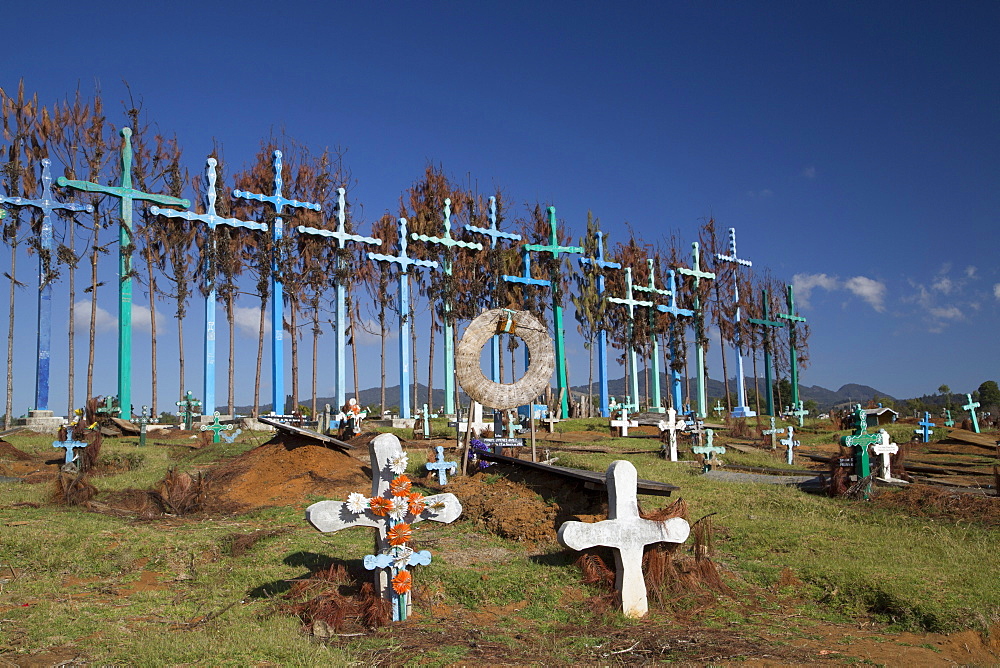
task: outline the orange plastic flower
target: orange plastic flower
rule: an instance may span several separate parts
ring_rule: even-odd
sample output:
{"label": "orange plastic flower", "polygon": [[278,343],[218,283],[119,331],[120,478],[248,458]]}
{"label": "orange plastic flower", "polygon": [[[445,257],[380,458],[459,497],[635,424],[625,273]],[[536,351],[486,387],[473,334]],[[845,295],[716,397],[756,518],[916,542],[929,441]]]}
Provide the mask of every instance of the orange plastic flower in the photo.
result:
{"label": "orange plastic flower", "polygon": [[408,498],[409,506],[408,508],[409,512],[415,516],[418,515],[425,510],[425,505],[423,496],[416,492],[412,492]]}
{"label": "orange plastic flower", "polygon": [[411,483],[410,479],[405,475],[399,475],[389,483],[389,488],[393,496],[406,496],[410,493]]}
{"label": "orange plastic flower", "polygon": [[387,537],[390,545],[395,546],[402,546],[412,538],[412,528],[410,524],[404,523],[399,523],[389,529],[387,533]]}
{"label": "orange plastic flower", "polygon": [[401,570],[397,575],[392,578],[392,586],[395,592],[400,595],[408,593],[410,591],[412,583],[412,577],[409,571]]}
{"label": "orange plastic flower", "polygon": [[391,500],[380,497],[375,497],[370,500],[370,508],[375,515],[382,516],[386,516],[391,507]]}

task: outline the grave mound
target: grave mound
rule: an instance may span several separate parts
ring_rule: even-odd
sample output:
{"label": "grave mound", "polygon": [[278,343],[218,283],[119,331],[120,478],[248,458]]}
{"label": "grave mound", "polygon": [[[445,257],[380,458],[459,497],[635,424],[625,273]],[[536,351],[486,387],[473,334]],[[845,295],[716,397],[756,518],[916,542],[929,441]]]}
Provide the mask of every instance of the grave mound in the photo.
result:
{"label": "grave mound", "polygon": [[915,484],[903,488],[882,490],[871,499],[871,504],[875,507],[905,514],[914,517],[927,517],[944,520],[970,522],[991,528],[1000,526],[1000,498],[960,492]]}
{"label": "grave mound", "polygon": [[314,441],[294,435],[278,433],[274,438],[234,459],[205,471],[205,479],[208,485],[209,508],[216,503],[248,509],[273,506],[306,506],[310,495],[331,499],[341,499],[356,491],[367,492],[372,484],[368,470],[361,461],[346,453],[319,445]]}
{"label": "grave mound", "polygon": [[0,439],[0,460],[26,461],[33,460],[33,456],[18,449],[8,442]]}

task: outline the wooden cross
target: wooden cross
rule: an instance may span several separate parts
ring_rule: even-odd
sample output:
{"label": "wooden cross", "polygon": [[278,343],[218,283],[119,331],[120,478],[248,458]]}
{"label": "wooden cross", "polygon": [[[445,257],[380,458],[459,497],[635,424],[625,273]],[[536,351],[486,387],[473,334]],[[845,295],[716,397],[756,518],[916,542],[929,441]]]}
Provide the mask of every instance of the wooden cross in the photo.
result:
{"label": "wooden cross", "polygon": [[72,464],[79,455],[73,453],[75,449],[87,447],[88,443],[74,440],[71,435],[66,441],[55,441],[51,444],[56,448],[65,448],[65,465]]}
{"label": "wooden cross", "polygon": [[89,204],[62,203],[55,200],[52,193],[51,159],[46,158],[41,161],[42,167],[41,179],[42,185],[41,199],[35,200],[18,197],[7,197],[0,195],[0,202],[19,207],[33,207],[41,210],[42,214],[38,247],[39,263],[38,277],[39,285],[37,322],[38,326],[37,336],[36,387],[34,409],[39,410],[48,410],[49,379],[51,346],[51,305],[52,291],[51,280],[54,275],[51,270],[53,237],[52,212],[59,210],[75,212],[85,211],[89,213],[93,212],[93,206]]}
{"label": "wooden cross", "polygon": [[800,441],[794,440],[794,427],[790,424],[787,428],[788,430],[788,434],[787,438],[779,440],[781,444],[787,446],[787,462],[790,466],[793,462],[793,448],[801,446]]}
{"label": "wooden cross", "polygon": [[637,498],[637,472],[633,464],[626,460],[618,460],[611,463],[606,472],[606,482],[609,500],[608,520],[592,523],[569,521],[562,524],[558,531],[558,542],[571,549],[582,550],[597,546],[606,546],[614,549],[616,556],[616,589],[619,594],[623,612],[627,617],[638,618],[648,614],[647,592],[642,571],[642,559],[645,546],[659,542],[682,543],[688,538],[690,527],[684,519],[677,517],[661,521],[643,519],[639,513]]}
{"label": "wooden cross", "polygon": [[[694,287],[693,291],[694,297],[693,310],[696,315],[695,320],[696,340],[700,341],[704,335],[704,318],[701,306],[699,291],[701,279],[710,280],[715,280],[715,273],[701,271],[700,264],[699,244],[695,241],[692,245],[693,264],[691,269],[679,267],[677,271],[681,274],[693,278]],[[703,419],[707,417],[708,406],[705,370],[704,347],[696,344],[696,357],[698,412],[697,417]]]}
{"label": "wooden cross", "polygon": [[281,276],[282,269],[279,254],[284,231],[282,215],[284,207],[303,208],[321,212],[321,205],[283,197],[282,153],[279,149],[273,152],[274,187],[272,195],[248,192],[237,189],[233,191],[233,197],[271,204],[274,209],[275,217],[271,226],[272,242],[271,275],[272,377],[272,413],[283,414],[286,397],[284,389],[284,353],[283,282]]}
{"label": "wooden cross", "polygon": [[214,423],[209,425],[205,424],[201,425],[200,430],[203,431],[213,431],[213,443],[220,443],[220,435],[222,431],[231,431],[234,427],[234,425],[230,424],[221,425],[220,420],[221,415],[218,411],[214,411]]}
{"label": "wooden cross", "polygon": [[175,402],[175,405],[183,409],[178,415],[184,418],[185,430],[191,430],[195,413],[195,409],[201,407],[201,401],[194,398],[190,389],[181,401]]}
{"label": "wooden cross", "polygon": [[679,418],[676,410],[672,407],[666,409],[667,419],[658,421],[658,428],[662,436],[664,432],[668,432],[669,455],[669,459],[672,463],[678,461],[677,444],[677,432],[683,431],[687,429],[687,424],[683,417]]}
{"label": "wooden cross", "polygon": [[140,429],[139,440],[139,446],[142,447],[146,445],[147,425],[152,422],[149,412],[149,408],[147,405],[143,405],[140,415],[133,421],[138,424]]}
{"label": "wooden cross", "polygon": [[[205,336],[204,359],[203,412],[215,411],[215,389],[216,293],[212,263],[215,252],[215,234],[208,234],[209,247],[207,252],[203,251],[205,276],[207,291],[205,295]],[[208,158],[206,162],[203,197],[205,213],[199,214],[188,211],[180,211],[153,206],[148,210],[154,215],[205,223],[212,232],[220,225],[266,231],[267,224],[222,217],[217,214],[216,170],[217,162],[216,158]]]}
{"label": "wooden cross", "polygon": [[883,429],[879,431],[880,441],[872,446],[872,450],[877,454],[882,456],[882,477],[887,480],[892,480],[890,469],[890,455],[898,453],[898,445],[891,442],[891,438],[886,430]]}
{"label": "wooden cross", "polygon": [[429,462],[425,465],[428,470],[436,470],[438,474],[438,483],[443,486],[447,483],[447,477],[446,472],[450,471],[451,475],[455,475],[457,468],[457,462],[451,461],[445,461],[444,450],[443,446],[436,446],[437,460],[433,462]]}
{"label": "wooden cross", "polygon": [[[388,515],[377,515],[369,507],[356,513],[351,510],[347,503],[327,500],[311,504],[306,510],[306,519],[321,532],[332,532],[355,527],[371,527],[377,529],[376,550],[381,554],[390,553],[392,547],[389,542],[388,532],[397,522]],[[386,433],[378,436],[368,444],[373,477],[371,497],[391,500],[390,483],[406,467],[406,456],[397,437]],[[410,526],[426,519],[449,524],[460,516],[462,509],[461,503],[454,494],[444,493],[423,498],[424,509],[416,515],[408,514]],[[405,569],[406,564],[395,565],[390,568],[379,567],[376,587],[383,598],[393,601],[393,620],[405,619],[412,604],[408,597],[397,594],[391,586],[390,573]]]}
{"label": "wooden cross", "polygon": [[634,329],[635,307],[639,306],[646,307],[652,307],[652,301],[634,299],[633,292],[632,271],[631,267],[625,267],[626,283],[626,294],[625,298],[613,297],[608,297],[606,301],[627,306],[629,319],[628,330],[629,384],[631,395],[638,401],[639,394],[637,355],[633,333]]}
{"label": "wooden cross", "polygon": [[774,450],[776,449],[777,434],[782,434],[786,432],[784,428],[777,429],[774,416],[770,417],[770,418],[770,429],[763,430],[762,434],[771,436],[771,449]]}
{"label": "wooden cross", "polygon": [[737,257],[735,228],[729,228],[729,240],[730,254],[717,254],[716,258],[720,261],[727,262],[735,265],[734,270],[734,304],[736,305],[734,323],[734,340],[737,356],[737,391],[738,405],[733,408],[732,417],[752,417],[757,414],[746,406],[745,378],[744,378],[740,331],[741,313],[739,291],[739,266],[752,267],[752,261]]}
{"label": "wooden cross", "polygon": [[[443,301],[443,310],[444,366],[444,389],[445,399],[444,414],[449,415],[455,414],[455,369],[454,338],[453,334],[454,322],[451,314],[452,306],[450,298],[446,295]],[[446,281],[450,281],[453,269],[451,260],[448,256],[448,251],[454,248],[463,248],[475,250],[483,250],[482,244],[475,242],[468,242],[454,239],[451,235],[451,199],[446,197],[444,205],[443,226],[443,236],[438,237],[415,233],[411,233],[410,240],[418,240],[426,243],[444,246],[447,254],[442,258],[441,268],[446,277]]]}
{"label": "wooden cross", "polygon": [[772,416],[776,415],[774,401],[772,369],[773,370],[771,341],[772,337],[771,330],[785,326],[785,322],[770,320],[770,303],[767,290],[761,290],[762,318],[749,318],[748,322],[765,328],[763,340],[767,414]]}
{"label": "wooden cross", "polygon": [[[369,252],[367,256],[369,260],[382,261],[399,266],[399,349],[400,371],[400,388],[406,388],[410,387],[410,335],[411,319],[409,311],[409,266],[437,267],[437,262],[410,258],[407,254],[407,222],[405,218],[400,218],[398,241],[400,250],[398,255],[388,255]],[[400,397],[400,419],[411,419],[409,393],[401,390]]]}
{"label": "wooden cross", "polygon": [[809,411],[805,410],[803,402],[801,400],[797,402],[796,410],[794,410],[790,413],[798,418],[800,428],[804,426],[804,417],[809,414]]}
{"label": "wooden cross", "polygon": [[[596,257],[583,257],[578,260],[582,267],[597,268],[597,293],[599,298],[603,298],[605,291],[605,282],[604,269],[622,269],[621,263],[612,262],[605,259],[603,239],[603,233],[598,229],[596,233],[598,251]],[[601,327],[598,332],[599,402],[602,412],[602,417],[610,417],[610,411],[605,407],[609,406],[609,395],[607,373],[607,331]]]}
{"label": "wooden cross", "polygon": [[933,433],[933,427],[935,426],[933,422],[930,418],[930,413],[925,411],[923,421],[917,423],[922,427],[919,429],[915,429],[914,432],[921,437],[923,443],[930,443],[930,437]]}
{"label": "wooden cross", "polygon": [[981,433],[978,422],[977,415],[975,409],[982,405],[978,402],[973,402],[971,394],[967,393],[969,404],[963,405],[963,409],[969,411],[973,425],[974,431],[976,433]]}
{"label": "wooden cross", "polygon": [[692,453],[704,455],[703,473],[711,470],[713,465],[716,460],[715,455],[725,454],[726,450],[724,446],[714,444],[714,431],[711,429],[705,429],[706,441],[705,445],[696,445],[692,447]]}
{"label": "wooden cross", "polygon": [[612,429],[617,428],[619,429],[619,435],[622,437],[627,437],[629,428],[638,428],[638,422],[634,420],[629,420],[628,415],[628,409],[624,404],[621,408],[621,415],[620,419],[613,419],[609,422]]}
{"label": "wooden cross", "polygon": [[795,406],[799,400],[798,368],[797,361],[797,336],[796,324],[800,322],[806,322],[805,318],[795,314],[795,309],[792,284],[787,286],[786,303],[788,308],[788,312],[784,314],[778,314],[778,318],[788,322],[789,330],[790,365],[790,378],[792,397],[791,396],[792,405]]}
{"label": "wooden cross", "polygon": [[131,251],[133,247],[132,223],[133,219],[133,205],[136,200],[154,202],[168,206],[190,207],[190,201],[165,195],[146,193],[132,188],[132,163],[131,128],[125,127],[120,132],[122,137],[120,186],[107,186],[90,182],[59,177],[56,182],[61,187],[70,187],[81,191],[105,194],[120,200],[119,259],[119,292],[118,393],[120,418],[131,419],[131,344],[132,322],[132,278]]}

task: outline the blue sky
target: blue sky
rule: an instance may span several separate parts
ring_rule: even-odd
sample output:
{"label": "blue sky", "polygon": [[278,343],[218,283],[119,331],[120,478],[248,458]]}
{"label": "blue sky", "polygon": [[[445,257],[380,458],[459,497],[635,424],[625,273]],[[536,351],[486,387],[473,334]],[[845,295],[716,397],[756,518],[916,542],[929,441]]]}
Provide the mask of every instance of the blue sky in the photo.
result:
{"label": "blue sky", "polygon": [[[400,194],[432,160],[457,179],[473,178],[483,191],[499,185],[517,202],[551,201],[577,238],[591,209],[613,238],[626,221],[649,243],[675,232],[691,241],[706,216],[738,229],[739,253],[796,285],[799,304],[812,325],[811,362],[801,381],[833,388],[856,381],[902,397],[934,392],[942,382],[963,393],[1000,374],[991,359],[1000,303],[1000,271],[995,263],[1000,157],[1000,4],[988,2],[946,2],[380,3],[220,3],[90,3],[86,6],[57,0],[45,4],[44,18],[28,3],[6,7],[0,86],[12,91],[21,77],[45,105],[99,82],[112,119],[119,124],[124,79],[161,130],[179,136],[192,172],[200,172],[214,136],[222,141],[230,165],[246,161],[273,127],[317,149],[340,144],[358,184],[350,196],[369,223],[386,210],[395,212]],[[15,411],[31,405],[31,367],[18,354]],[[198,324],[189,322],[189,386],[200,385]],[[102,372],[112,393],[114,339],[109,331]],[[586,353],[577,350],[572,383],[586,382]],[[32,325],[31,289],[21,296],[21,325]],[[19,329],[18,349],[33,349],[32,332]],[[144,401],[141,375],[136,375],[136,404]],[[55,351],[52,376],[66,371]],[[52,404],[65,404],[54,379]],[[137,374],[141,374],[142,344],[137,342]],[[710,357],[714,378],[722,373]]]}

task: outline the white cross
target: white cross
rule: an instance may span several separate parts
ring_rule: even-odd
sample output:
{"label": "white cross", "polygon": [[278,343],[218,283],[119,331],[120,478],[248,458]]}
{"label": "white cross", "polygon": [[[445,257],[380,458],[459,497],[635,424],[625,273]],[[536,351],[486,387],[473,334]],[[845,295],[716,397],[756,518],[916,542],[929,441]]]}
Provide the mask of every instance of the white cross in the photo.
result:
{"label": "white cross", "polygon": [[677,414],[675,408],[667,408],[667,420],[659,420],[658,427],[661,434],[666,431],[669,431],[669,453],[670,461],[674,462],[678,461],[677,446],[677,432],[687,430],[687,423],[683,418],[677,419]]}
{"label": "white cross", "polygon": [[575,550],[582,550],[601,545],[616,549],[616,588],[621,598],[623,613],[632,618],[643,617],[648,611],[647,595],[641,564],[645,545],[661,542],[684,543],[690,532],[690,526],[684,519],[677,517],[661,521],[640,518],[637,500],[637,472],[633,464],[626,460],[616,460],[607,468],[606,477],[609,501],[609,520],[592,523],[569,521],[562,524],[558,532],[558,539],[562,545]]}
{"label": "white cross", "polygon": [[890,471],[890,455],[898,453],[898,444],[892,443],[891,438],[886,430],[880,428],[879,433],[881,439],[880,443],[873,445],[872,450],[877,454],[882,456],[882,467],[883,479],[888,480],[893,480]]}
{"label": "white cross", "polygon": [[762,435],[771,435],[771,449],[774,450],[776,449],[776,434],[783,434],[785,431],[784,427],[780,429],[776,428],[775,418],[771,416],[770,421],[771,428],[767,430],[762,430]]}
{"label": "white cross", "polygon": [[621,419],[612,419],[609,426],[613,429],[617,427],[619,430],[621,437],[628,437],[628,428],[636,428],[639,426],[637,421],[628,419],[628,409],[623,405],[621,405]]}
{"label": "white cross", "polygon": [[800,446],[800,441],[794,441],[794,428],[792,425],[788,425],[788,438],[779,440],[781,444],[787,446],[787,462],[790,466],[793,462],[793,448]]}
{"label": "white cross", "polygon": [[[311,504],[306,510],[306,519],[321,532],[333,532],[352,527],[372,527],[378,529],[376,551],[380,552],[389,548],[387,535],[390,517],[375,515],[369,508],[357,514],[349,510],[344,502],[327,500]],[[372,497],[392,498],[388,485],[394,476],[390,462],[404,454],[399,440],[394,434],[384,433],[376,437],[369,445],[370,458],[373,473],[372,488]],[[461,515],[462,509],[461,503],[454,494],[445,493],[424,497],[425,510],[415,517],[411,525],[426,519],[444,523],[451,523]],[[387,569],[379,569],[376,583],[383,598],[391,601],[392,591]]]}

